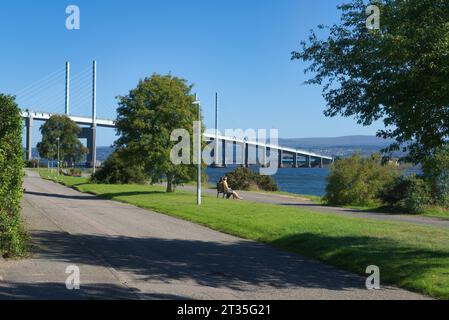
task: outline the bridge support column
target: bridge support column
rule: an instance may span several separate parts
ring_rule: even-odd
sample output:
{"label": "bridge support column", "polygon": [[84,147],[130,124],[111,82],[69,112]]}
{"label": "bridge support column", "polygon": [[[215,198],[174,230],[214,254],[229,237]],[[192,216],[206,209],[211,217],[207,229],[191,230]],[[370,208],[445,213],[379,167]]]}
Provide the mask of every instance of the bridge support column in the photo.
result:
{"label": "bridge support column", "polygon": [[246,167],[246,143],[242,143],[240,144],[241,148],[241,154],[238,155],[241,157],[238,164],[243,167]]}
{"label": "bridge support column", "polygon": [[321,169],[324,168],[324,159],[322,158],[320,158],[320,167]]}
{"label": "bridge support column", "polygon": [[239,165],[238,152],[238,146],[236,141],[233,141],[232,144],[232,154],[231,163],[237,165]]}
{"label": "bridge support column", "polygon": [[257,159],[257,163],[260,167],[264,168],[267,167],[267,149],[268,148],[257,145],[256,148]]}
{"label": "bridge support column", "polygon": [[[89,163],[92,168],[94,168],[94,173],[95,171],[97,161],[96,144],[96,134],[97,128],[95,124],[91,126],[91,135],[89,140],[88,141],[88,149],[89,147],[91,157]],[[90,148],[89,146],[90,144]]]}
{"label": "bridge support column", "polygon": [[311,156],[307,156],[306,159],[306,165],[308,168],[312,168],[312,158]]}
{"label": "bridge support column", "polygon": [[282,168],[284,167],[283,162],[283,152],[282,150],[278,150],[278,168]]}
{"label": "bridge support column", "polygon": [[244,165],[245,167],[249,167],[249,144],[244,144]]}
{"label": "bridge support column", "polygon": [[31,117],[27,117],[25,121],[26,129],[26,160],[30,161],[31,159],[32,161],[32,134],[33,122],[33,118]]}
{"label": "bridge support column", "polygon": [[267,156],[268,148],[264,147],[262,147],[262,159],[261,166],[265,168],[266,167],[268,166],[267,161]]}
{"label": "bridge support column", "polygon": [[298,168],[298,155],[296,152],[293,156],[293,168]]}
{"label": "bridge support column", "polygon": [[[217,139],[215,138],[212,140],[214,145],[213,152],[213,156],[214,160],[211,166],[213,168],[221,168],[222,166],[222,161],[220,161],[220,153],[222,146],[220,145],[220,141]],[[224,153],[222,152],[221,152],[222,154]]]}
{"label": "bridge support column", "polygon": [[226,148],[227,147],[226,140],[222,140],[222,166],[224,169],[227,165],[226,156],[227,155]]}
{"label": "bridge support column", "polygon": [[89,128],[82,128],[82,130],[79,136],[79,138],[88,140],[87,141],[87,147],[89,151],[88,156],[87,154],[86,166],[91,167],[95,164],[96,164],[97,155],[96,154],[96,125],[94,125]]}

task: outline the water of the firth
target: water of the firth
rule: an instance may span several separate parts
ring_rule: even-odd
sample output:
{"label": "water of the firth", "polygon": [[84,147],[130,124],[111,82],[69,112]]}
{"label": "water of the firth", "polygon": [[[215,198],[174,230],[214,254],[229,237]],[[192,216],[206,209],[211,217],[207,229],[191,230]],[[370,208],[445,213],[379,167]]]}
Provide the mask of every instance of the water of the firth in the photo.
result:
{"label": "water of the firth", "polygon": [[[283,168],[278,170],[277,174],[273,177],[278,185],[281,191],[300,194],[323,196],[325,193],[326,183],[326,179],[329,173],[329,169],[325,168],[326,169],[315,168],[311,169],[305,168]],[[231,166],[227,168],[207,168],[208,181],[212,184],[218,182],[219,178],[235,170],[235,166]],[[105,147],[99,147],[97,151],[97,159],[103,163],[111,153],[113,149]],[[38,155],[36,148],[33,151],[33,157],[37,159]],[[252,170],[259,170],[255,166]]]}
{"label": "water of the firth", "polygon": [[[284,168],[278,170],[278,173],[274,177],[275,180],[281,191],[300,194],[323,196],[325,194],[326,184],[327,184],[326,179],[329,173],[328,167],[323,169],[317,168],[310,169],[306,168]],[[218,181],[220,177],[235,170],[235,166],[231,166],[227,168],[208,168],[206,172],[208,176],[209,183],[214,184]],[[104,161],[109,156],[112,151],[110,148],[98,148],[97,153],[97,157],[100,161]],[[258,170],[258,167],[252,167],[253,170]]]}

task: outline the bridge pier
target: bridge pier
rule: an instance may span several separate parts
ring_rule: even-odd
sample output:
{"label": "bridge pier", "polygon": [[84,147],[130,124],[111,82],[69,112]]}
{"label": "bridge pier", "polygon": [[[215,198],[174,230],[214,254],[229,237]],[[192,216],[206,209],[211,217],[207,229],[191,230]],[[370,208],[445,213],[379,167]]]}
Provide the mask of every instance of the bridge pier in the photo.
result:
{"label": "bridge pier", "polygon": [[248,167],[247,156],[247,144],[245,143],[240,143],[241,151],[240,157],[241,156],[240,162],[239,164],[243,167]]}
{"label": "bridge pier", "polygon": [[280,150],[279,148],[278,153],[278,168],[282,168],[284,167],[283,162],[283,150]]}
{"label": "bridge pier", "polygon": [[32,135],[33,121],[33,117],[30,116],[25,119],[26,133],[26,160],[28,161],[32,160]]}
{"label": "bridge pier", "polygon": [[312,168],[312,158],[311,156],[307,156],[306,159],[306,165],[308,168]]}
{"label": "bridge pier", "polygon": [[93,125],[89,128],[82,128],[82,130],[78,137],[81,139],[86,139],[87,141],[87,147],[89,151],[86,162],[87,166],[92,167],[96,164],[97,159],[96,150],[96,125]]}
{"label": "bridge pier", "polygon": [[[212,164],[211,165],[212,168],[221,168],[223,165],[223,161],[220,161],[220,141],[215,138],[214,138],[210,140],[213,144],[214,145],[213,152],[213,157],[214,159]],[[223,139],[222,143],[224,141]],[[223,151],[222,154],[223,156]]]}
{"label": "bridge pier", "polygon": [[263,152],[262,155],[262,162],[261,164],[263,167],[267,167],[268,163],[267,165],[267,153],[269,149],[265,147],[262,147]]}
{"label": "bridge pier", "polygon": [[244,146],[244,166],[248,168],[249,166],[249,144],[245,143]]}
{"label": "bridge pier", "polygon": [[226,147],[227,147],[226,140],[222,140],[222,167],[225,168],[227,167],[226,154],[227,156]]}
{"label": "bridge pier", "polygon": [[257,145],[256,146],[256,163],[262,167],[266,167],[267,163],[266,159],[267,155],[267,148]]}
{"label": "bridge pier", "polygon": [[299,154],[295,153],[293,155],[293,168],[297,168],[299,167],[298,164],[298,155]]}

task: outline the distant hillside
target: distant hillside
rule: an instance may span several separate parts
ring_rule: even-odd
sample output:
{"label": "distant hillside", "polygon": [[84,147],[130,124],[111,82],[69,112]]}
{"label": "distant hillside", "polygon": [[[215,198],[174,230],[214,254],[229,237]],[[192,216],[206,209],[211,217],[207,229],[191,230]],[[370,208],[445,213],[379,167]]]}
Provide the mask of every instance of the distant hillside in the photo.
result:
{"label": "distant hillside", "polygon": [[287,146],[291,146],[316,147],[348,147],[361,146],[380,147],[382,148],[391,144],[394,140],[386,140],[373,136],[368,136],[358,135],[356,136],[348,136],[329,138],[302,138],[284,139],[280,139],[281,144]]}
{"label": "distant hillside", "polygon": [[[394,142],[393,140],[387,140],[372,136],[366,136],[359,135],[355,136],[349,136],[330,138],[304,138],[284,139],[280,139],[280,145],[292,148],[299,149],[334,157],[346,157],[358,152],[364,156],[368,156],[372,154],[380,151]],[[404,155],[399,152],[394,154],[395,157],[400,157]]]}

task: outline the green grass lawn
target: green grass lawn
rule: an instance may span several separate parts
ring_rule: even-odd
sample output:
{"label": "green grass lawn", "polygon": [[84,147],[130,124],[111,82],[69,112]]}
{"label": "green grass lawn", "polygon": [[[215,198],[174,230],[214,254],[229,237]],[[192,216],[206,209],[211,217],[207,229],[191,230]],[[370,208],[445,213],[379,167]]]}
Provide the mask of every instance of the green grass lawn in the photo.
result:
{"label": "green grass lawn", "polygon": [[358,210],[368,212],[383,213],[396,214],[409,215],[420,216],[424,216],[434,218],[439,218],[445,220],[449,220],[449,210],[439,207],[432,206],[428,206],[422,213],[418,214],[412,214],[393,208],[382,205],[373,205],[371,206],[345,206],[346,208]]}
{"label": "green grass lawn", "polygon": [[[209,197],[204,197],[204,205],[200,208],[195,205],[196,197],[190,192],[180,192],[170,194],[164,193],[165,188],[157,186],[125,185],[101,185],[89,184],[86,178],[59,177],[58,181],[82,191],[94,194],[104,198],[124,202],[198,223],[216,230],[261,242],[293,252],[314,258],[347,270],[363,275],[368,265],[380,266],[382,283],[395,285],[441,299],[449,299],[449,230],[435,227],[419,226],[411,224],[345,217],[308,211],[304,209],[246,202],[231,201]],[[43,178],[55,179],[46,172],[41,171]]]}
{"label": "green grass lawn", "polygon": [[[449,220],[449,210],[440,207],[432,206],[428,206],[423,213],[417,214],[412,214],[392,208],[391,208],[379,203],[369,206],[342,206],[345,208],[358,210],[367,212],[384,213],[396,214],[417,215],[444,219],[445,220]],[[306,195],[294,194],[286,192],[266,192],[256,191],[260,193],[275,194],[284,195],[296,198],[309,200],[314,203],[321,205],[326,206],[327,204],[323,197],[311,195]]]}

